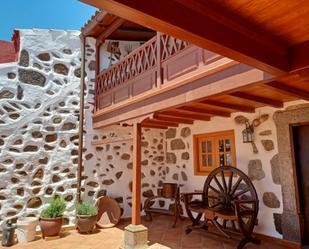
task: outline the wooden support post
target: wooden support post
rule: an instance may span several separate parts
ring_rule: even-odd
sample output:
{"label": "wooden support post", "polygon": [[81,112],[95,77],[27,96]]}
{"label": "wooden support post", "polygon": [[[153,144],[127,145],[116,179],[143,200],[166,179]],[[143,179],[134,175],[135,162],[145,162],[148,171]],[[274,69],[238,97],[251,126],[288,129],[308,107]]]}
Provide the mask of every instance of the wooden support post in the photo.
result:
{"label": "wooden support post", "polygon": [[142,135],[141,131],[142,125],[141,126],[142,121],[153,116],[144,116],[133,120],[127,123],[133,125],[133,173],[132,196],[132,220],[131,224],[125,227],[124,232],[124,238],[123,249],[144,249],[148,248],[148,229],[141,224],[141,143]]}
{"label": "wooden support post", "polygon": [[96,40],[96,68],[95,73],[96,71],[96,76],[98,76],[100,72],[100,49],[102,43],[104,43],[100,40]]}
{"label": "wooden support post", "polygon": [[141,200],[141,136],[141,124],[139,123],[134,123],[133,126],[133,175],[132,196],[132,223],[133,225],[137,225],[141,224],[140,206]]}
{"label": "wooden support post", "polygon": [[80,107],[79,128],[79,138],[78,159],[77,180],[77,201],[80,202],[81,200],[81,185],[82,177],[83,157],[83,137],[84,117],[84,96],[85,88],[84,90],[85,82],[85,49],[86,37],[82,35],[80,36],[82,45],[81,48],[81,72],[80,93]]}

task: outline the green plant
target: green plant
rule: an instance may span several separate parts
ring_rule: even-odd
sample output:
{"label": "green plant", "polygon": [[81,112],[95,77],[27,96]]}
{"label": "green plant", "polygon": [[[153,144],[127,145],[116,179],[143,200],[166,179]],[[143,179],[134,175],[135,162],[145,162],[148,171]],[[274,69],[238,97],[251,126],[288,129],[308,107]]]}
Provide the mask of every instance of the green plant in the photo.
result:
{"label": "green plant", "polygon": [[55,197],[47,208],[42,211],[41,216],[44,218],[54,218],[62,216],[64,212],[66,207],[66,203],[65,202],[61,197],[57,196],[58,197]]}
{"label": "green plant", "polygon": [[98,210],[98,208],[94,206],[90,203],[86,201],[85,202],[77,203],[76,206],[76,214],[79,215],[87,215],[92,216],[97,214]]}

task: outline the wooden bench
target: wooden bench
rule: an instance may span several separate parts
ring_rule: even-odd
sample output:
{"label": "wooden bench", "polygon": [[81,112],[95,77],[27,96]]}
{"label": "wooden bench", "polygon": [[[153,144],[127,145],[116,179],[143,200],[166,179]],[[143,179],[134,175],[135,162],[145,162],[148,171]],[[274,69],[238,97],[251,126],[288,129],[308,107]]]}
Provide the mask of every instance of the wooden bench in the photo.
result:
{"label": "wooden bench", "polygon": [[[254,186],[249,178],[240,170],[234,167],[228,166],[218,167],[209,174],[205,182],[203,192],[183,193],[182,197],[184,201],[187,214],[192,221],[192,225],[187,228],[186,232],[190,233],[193,228],[201,228],[208,229],[207,223],[212,223],[225,237],[230,238],[230,233],[242,234],[242,239],[237,248],[242,249],[247,243],[251,242],[255,244],[261,244],[260,240],[252,236],[253,230],[257,222],[258,208],[259,200]],[[204,215],[204,221],[200,222],[203,215]],[[192,215],[196,212],[196,216]],[[197,197],[200,199],[193,199]]]}

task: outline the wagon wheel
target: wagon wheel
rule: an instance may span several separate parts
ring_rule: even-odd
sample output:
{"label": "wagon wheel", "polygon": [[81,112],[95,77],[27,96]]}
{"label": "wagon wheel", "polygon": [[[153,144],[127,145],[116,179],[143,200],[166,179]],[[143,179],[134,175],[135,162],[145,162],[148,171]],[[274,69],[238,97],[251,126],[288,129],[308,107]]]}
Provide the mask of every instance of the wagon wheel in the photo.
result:
{"label": "wagon wheel", "polygon": [[258,197],[255,189],[251,181],[246,174],[245,174],[240,170],[234,167],[228,166],[219,167],[212,171],[208,176],[204,186],[204,201],[209,209],[216,212],[227,211],[227,217],[231,214],[236,215],[238,219],[219,218],[215,221],[220,228],[231,228],[235,231],[239,231],[243,233],[246,238],[249,233],[251,235],[256,221],[258,210]]}

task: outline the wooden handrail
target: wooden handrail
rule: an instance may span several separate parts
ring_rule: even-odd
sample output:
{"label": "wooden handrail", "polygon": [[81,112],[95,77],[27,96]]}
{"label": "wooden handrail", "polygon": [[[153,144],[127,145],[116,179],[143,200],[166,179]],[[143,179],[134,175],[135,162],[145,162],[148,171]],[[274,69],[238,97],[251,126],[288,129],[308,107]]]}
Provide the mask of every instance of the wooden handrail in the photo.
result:
{"label": "wooden handrail", "polygon": [[[99,73],[96,78],[96,100],[101,95],[129,81],[151,69],[157,67],[157,75],[155,87],[160,87],[163,81],[161,72],[162,68],[162,63],[171,57],[189,46],[189,43],[170,36],[165,34],[157,33],[157,35],[136,49],[113,65]],[[95,110],[99,110],[98,101],[95,101],[96,105]]]}
{"label": "wooden handrail", "polygon": [[145,47],[155,42],[156,41],[156,37],[154,37],[152,38],[135,49],[127,55],[119,60],[118,62],[112,65],[106,69],[103,70],[100,74],[101,74],[113,69],[113,68],[118,67],[116,66],[128,60],[128,58],[132,57],[133,55],[138,53],[140,51],[144,49],[144,47]]}

